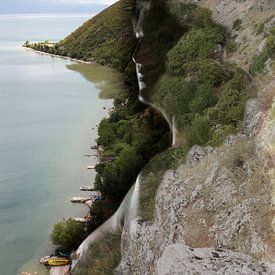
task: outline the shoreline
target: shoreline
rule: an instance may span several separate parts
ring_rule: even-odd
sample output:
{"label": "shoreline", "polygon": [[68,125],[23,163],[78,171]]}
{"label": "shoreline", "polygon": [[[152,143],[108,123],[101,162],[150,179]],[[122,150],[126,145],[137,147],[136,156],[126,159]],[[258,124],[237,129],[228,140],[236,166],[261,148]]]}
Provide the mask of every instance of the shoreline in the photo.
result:
{"label": "shoreline", "polygon": [[[91,61],[86,61],[69,57],[67,56],[63,56],[49,53],[42,51],[37,50],[29,47],[21,46],[23,48],[29,50],[38,54],[47,56],[55,58],[60,58],[66,60],[75,62],[81,64],[98,64],[97,62]],[[62,275],[67,274],[71,267],[71,265],[67,265],[65,266],[52,266],[48,268],[48,274],[51,275]],[[100,119],[97,124],[99,125],[99,124],[103,119],[108,117],[110,112],[114,106],[112,101],[112,105],[108,108],[104,107],[103,108],[106,112]],[[84,215],[83,219],[87,219],[90,213],[88,204],[86,205],[88,209],[88,213],[84,214]],[[100,157],[97,150],[96,154],[98,159],[100,159]],[[104,99],[103,99],[99,97],[100,100],[106,100]],[[21,274],[25,274],[24,272],[19,273]],[[74,219],[74,216],[70,218]],[[29,274],[27,271],[26,274]],[[65,202],[66,204],[69,202]],[[93,127],[96,128],[96,126]],[[113,102],[113,97],[112,100]]]}
{"label": "shoreline", "polygon": [[59,58],[66,60],[72,61],[82,64],[98,64],[95,62],[89,61],[85,61],[83,60],[70,57],[66,56],[58,55],[49,53],[42,51],[37,50],[30,47],[27,47],[23,45],[22,48],[35,52],[41,55],[44,55],[52,57]]}

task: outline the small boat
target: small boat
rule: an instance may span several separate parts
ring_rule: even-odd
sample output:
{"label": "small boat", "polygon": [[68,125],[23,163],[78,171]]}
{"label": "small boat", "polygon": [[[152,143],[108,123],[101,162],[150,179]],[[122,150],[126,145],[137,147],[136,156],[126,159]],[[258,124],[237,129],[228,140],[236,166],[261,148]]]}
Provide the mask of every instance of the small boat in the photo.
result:
{"label": "small boat", "polygon": [[80,186],[80,191],[94,191],[94,187],[92,186],[82,186],[81,188]]}
{"label": "small boat", "polygon": [[93,165],[91,166],[87,166],[87,169],[95,169],[95,166]]}
{"label": "small boat", "polygon": [[50,266],[63,266],[68,265],[70,264],[70,260],[68,258],[60,257],[51,257],[46,260],[45,265]]}
{"label": "small boat", "polygon": [[95,202],[103,199],[104,198],[100,195],[97,195],[94,194],[90,195],[90,198]]}
{"label": "small boat", "polygon": [[79,197],[73,197],[70,201],[73,203],[84,203],[91,198]]}
{"label": "small boat", "polygon": [[80,223],[86,223],[87,221],[87,219],[85,218],[74,218],[73,220]]}
{"label": "small boat", "polygon": [[97,145],[89,147],[93,150],[99,149],[98,148],[98,146]]}
{"label": "small boat", "polygon": [[93,155],[89,154],[84,154],[85,157],[91,157]]}

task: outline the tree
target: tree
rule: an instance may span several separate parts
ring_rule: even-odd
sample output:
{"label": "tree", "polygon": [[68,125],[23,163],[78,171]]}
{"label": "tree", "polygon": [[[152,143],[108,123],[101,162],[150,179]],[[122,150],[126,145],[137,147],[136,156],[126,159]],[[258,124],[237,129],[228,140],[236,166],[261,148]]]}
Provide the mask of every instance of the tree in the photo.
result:
{"label": "tree", "polygon": [[85,238],[85,234],[84,227],[75,221],[71,219],[65,220],[63,219],[62,221],[54,225],[54,227],[50,237],[54,245],[59,245],[68,250],[72,250],[78,247],[84,239]]}

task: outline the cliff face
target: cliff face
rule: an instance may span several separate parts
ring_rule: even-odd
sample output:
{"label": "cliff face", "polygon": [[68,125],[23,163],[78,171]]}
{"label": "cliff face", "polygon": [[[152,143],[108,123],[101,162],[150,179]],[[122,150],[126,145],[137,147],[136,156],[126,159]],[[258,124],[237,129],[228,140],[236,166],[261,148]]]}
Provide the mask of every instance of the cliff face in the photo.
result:
{"label": "cliff face", "polygon": [[[194,146],[188,153],[186,159],[176,169],[167,171],[163,176],[156,195],[154,218],[152,222],[145,222],[139,217],[124,227],[122,237],[122,261],[115,271],[116,274],[275,274],[275,150],[275,79],[273,62],[269,58],[262,73],[257,75],[251,82],[257,90],[257,96],[247,102],[245,119],[239,133],[228,137],[222,146],[217,148]],[[266,43],[266,34],[274,24],[275,1],[245,1],[209,0],[205,1],[181,1],[187,3],[194,3],[212,10],[214,19],[228,28],[237,47],[236,51],[224,57],[230,62],[234,62],[248,72],[253,56],[262,53]],[[180,1],[166,1],[176,16]],[[257,26],[261,26],[261,32],[256,30]]]}

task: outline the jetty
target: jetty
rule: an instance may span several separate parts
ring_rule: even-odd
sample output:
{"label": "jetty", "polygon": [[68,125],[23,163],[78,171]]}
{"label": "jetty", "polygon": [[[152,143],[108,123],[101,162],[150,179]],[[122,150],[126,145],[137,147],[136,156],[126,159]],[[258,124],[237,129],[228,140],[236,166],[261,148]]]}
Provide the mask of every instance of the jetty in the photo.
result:
{"label": "jetty", "polygon": [[80,223],[86,223],[87,221],[87,219],[85,218],[74,218],[73,220]]}
{"label": "jetty", "polygon": [[81,188],[80,186],[80,191],[95,191],[94,187],[92,186],[82,186]]}
{"label": "jetty", "polygon": [[73,203],[84,203],[89,200],[90,200],[90,198],[84,197],[73,197],[70,201]]}
{"label": "jetty", "polygon": [[95,201],[91,199],[85,202],[86,207],[87,206],[90,208],[92,208],[94,202]]}

